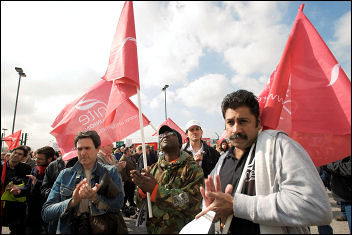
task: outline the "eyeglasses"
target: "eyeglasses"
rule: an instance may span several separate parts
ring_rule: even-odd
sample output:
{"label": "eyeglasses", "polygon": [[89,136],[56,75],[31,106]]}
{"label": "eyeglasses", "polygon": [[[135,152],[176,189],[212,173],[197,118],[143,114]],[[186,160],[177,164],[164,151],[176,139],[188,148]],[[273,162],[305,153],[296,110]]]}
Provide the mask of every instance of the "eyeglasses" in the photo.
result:
{"label": "eyeglasses", "polygon": [[161,139],[168,136],[175,135],[177,135],[173,132],[165,132],[159,135],[159,139]]}

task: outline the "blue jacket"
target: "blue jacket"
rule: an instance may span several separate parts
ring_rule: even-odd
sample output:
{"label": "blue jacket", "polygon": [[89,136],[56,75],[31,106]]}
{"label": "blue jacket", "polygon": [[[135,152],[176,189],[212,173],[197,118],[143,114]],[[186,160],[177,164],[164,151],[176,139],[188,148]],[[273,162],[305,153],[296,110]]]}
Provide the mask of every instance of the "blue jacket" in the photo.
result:
{"label": "blue jacket", "polygon": [[[62,233],[66,234],[71,233],[70,218],[71,210],[67,210],[68,205],[72,198],[72,194],[75,188],[77,182],[79,182],[85,178],[83,168],[79,161],[72,167],[62,170],[56,180],[47,199],[42,208],[42,217],[45,222],[50,222],[48,221],[59,219],[58,225],[56,231],[58,234]],[[98,194],[98,198],[106,203],[110,207],[106,210],[100,210],[96,208],[95,204],[90,202],[91,209],[93,215],[97,215],[104,214],[109,211],[116,211],[122,208],[124,199],[121,180],[115,166],[104,165],[96,161],[95,165],[92,172],[91,188],[95,185],[96,180],[98,177],[100,182],[104,174],[104,166],[108,171],[110,176],[118,188],[120,192],[116,198],[109,199],[104,196]],[[78,211],[78,204],[74,209],[74,211]]]}

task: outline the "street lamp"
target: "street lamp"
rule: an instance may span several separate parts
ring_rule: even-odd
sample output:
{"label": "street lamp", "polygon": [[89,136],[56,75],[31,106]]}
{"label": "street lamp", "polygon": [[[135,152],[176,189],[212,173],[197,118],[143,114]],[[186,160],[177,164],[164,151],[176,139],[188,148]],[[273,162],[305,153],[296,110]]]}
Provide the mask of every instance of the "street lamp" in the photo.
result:
{"label": "street lamp", "polygon": [[15,68],[16,72],[17,71],[19,75],[19,79],[17,92],[16,99],[15,108],[13,122],[12,130],[12,134],[14,133],[15,121],[16,115],[17,105],[19,92],[21,77],[26,77],[26,74],[24,73],[22,68],[16,67]]}
{"label": "street lamp", "polygon": [[170,85],[165,85],[162,89],[162,91],[165,91],[165,120],[167,120],[167,116],[166,103],[166,90],[169,86]]}
{"label": "street lamp", "polygon": [[5,137],[6,136],[5,131],[9,129],[3,128],[2,129],[3,131],[1,141],[1,151],[3,151],[3,140]]}

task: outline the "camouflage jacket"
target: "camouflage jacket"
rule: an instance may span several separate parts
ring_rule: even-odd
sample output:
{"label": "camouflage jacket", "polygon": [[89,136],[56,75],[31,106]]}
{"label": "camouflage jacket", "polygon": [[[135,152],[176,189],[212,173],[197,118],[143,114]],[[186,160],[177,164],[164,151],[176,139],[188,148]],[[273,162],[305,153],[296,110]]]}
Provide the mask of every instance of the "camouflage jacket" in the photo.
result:
{"label": "camouflage jacket", "polygon": [[[158,187],[156,197],[156,201],[152,203],[152,209],[153,217],[147,219],[147,229],[148,233],[156,234],[163,233],[178,233],[186,224],[194,219],[195,215],[201,211],[200,207],[202,198],[200,191],[200,186],[204,186],[204,177],[202,169],[193,159],[193,157],[186,152],[182,151],[180,156],[176,162],[172,163],[167,162],[164,156],[160,157],[157,163],[153,164],[150,172],[158,182]],[[138,194],[139,203],[141,199]]]}

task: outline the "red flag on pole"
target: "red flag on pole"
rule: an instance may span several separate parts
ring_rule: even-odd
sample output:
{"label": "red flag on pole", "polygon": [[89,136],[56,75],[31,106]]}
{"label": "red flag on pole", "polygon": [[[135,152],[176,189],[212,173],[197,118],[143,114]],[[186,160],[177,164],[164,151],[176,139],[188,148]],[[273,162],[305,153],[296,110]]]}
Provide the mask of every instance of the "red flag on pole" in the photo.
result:
{"label": "red flag on pole", "polygon": [[[117,114],[114,118],[112,123],[106,127],[103,126],[103,121],[107,108],[107,104],[112,86],[112,82],[101,80],[90,88],[79,98],[67,105],[65,107],[57,117],[52,125],[53,129],[50,133],[56,138],[59,147],[63,155],[74,150],[74,138],[80,131],[89,130],[93,130],[97,131],[101,138],[102,146],[109,144],[122,139],[139,129],[138,109],[130,99],[128,99],[121,103],[117,108]],[[147,126],[150,122],[143,114],[143,125]]]}
{"label": "red flag on pole", "polygon": [[11,150],[19,146],[20,141],[21,133],[22,130],[20,130],[8,136],[3,138],[3,139],[8,146],[9,147],[8,150]]}
{"label": "red flag on pole", "polygon": [[[182,138],[182,142],[185,143],[187,138],[187,136],[185,132],[174,122],[173,121],[171,118],[168,118],[167,120],[160,125],[157,129],[158,130],[159,130],[161,126],[166,125],[175,130],[179,132]],[[157,134],[157,132],[155,132],[152,136],[158,135]]]}
{"label": "red flag on pole", "polygon": [[135,27],[132,1],[126,1],[122,10],[120,17],[113,40],[110,55],[108,67],[106,72],[102,79],[109,81],[113,81],[113,86],[110,93],[109,101],[108,101],[106,117],[104,119],[104,126],[109,125],[114,120],[116,107],[118,106],[131,96],[137,93],[137,88],[140,89],[139,79],[137,51]]}
{"label": "red flag on pole", "polygon": [[305,148],[316,166],[320,166],[346,157],[351,154],[351,82],[319,34],[303,12],[304,4],[301,4],[283,54],[278,66],[271,76],[258,98],[260,105],[262,121],[264,128],[277,129],[285,131]]}

